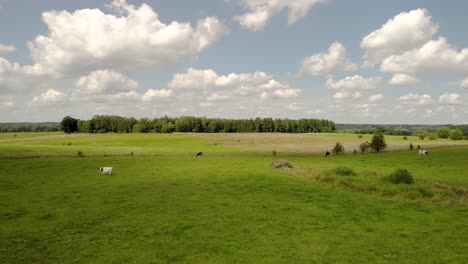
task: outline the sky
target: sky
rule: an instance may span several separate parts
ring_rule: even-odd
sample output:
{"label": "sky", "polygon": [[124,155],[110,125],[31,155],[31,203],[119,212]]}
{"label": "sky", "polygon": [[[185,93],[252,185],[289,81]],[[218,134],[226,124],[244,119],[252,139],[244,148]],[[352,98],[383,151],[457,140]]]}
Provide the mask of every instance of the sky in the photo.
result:
{"label": "sky", "polygon": [[164,116],[199,116],[229,118],[247,118],[264,117],[297,119],[302,118],[330,119],[338,123],[419,124],[468,124],[468,1],[386,0],[199,0],[86,0],[74,1],[52,0],[0,0],[0,122],[33,122],[60,121],[66,114],[81,119],[89,119],[96,115],[114,115],[152,118]]}

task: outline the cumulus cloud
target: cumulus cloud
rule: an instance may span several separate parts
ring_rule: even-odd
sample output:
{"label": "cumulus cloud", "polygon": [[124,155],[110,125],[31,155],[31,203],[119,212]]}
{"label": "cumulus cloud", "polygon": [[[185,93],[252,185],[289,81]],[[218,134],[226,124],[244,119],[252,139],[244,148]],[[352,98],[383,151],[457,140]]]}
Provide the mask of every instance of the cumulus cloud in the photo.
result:
{"label": "cumulus cloud", "polygon": [[389,82],[391,85],[400,86],[404,86],[418,84],[420,81],[420,79],[410,75],[406,74],[394,74],[392,78]]}
{"label": "cumulus cloud", "polygon": [[80,93],[87,94],[114,94],[118,92],[124,92],[133,91],[138,88],[138,83],[135,81],[126,77],[119,73],[115,72],[111,70],[106,69],[104,70],[98,70],[91,73],[85,76],[80,77],[76,82],[75,85],[79,90]]}
{"label": "cumulus cloud", "polygon": [[318,4],[326,0],[285,0],[281,1],[273,0],[239,0],[242,7],[250,11],[240,16],[236,16],[234,19],[239,22],[240,25],[252,31],[258,31],[264,27],[270,18],[278,14],[283,10],[287,8],[288,10],[288,23],[292,24],[305,17],[312,8]]}
{"label": "cumulus cloud", "polygon": [[457,105],[462,104],[462,97],[460,94],[452,93],[445,93],[439,96],[439,103],[445,105]]}
{"label": "cumulus cloud", "polygon": [[466,78],[460,83],[460,87],[467,89],[468,89],[468,78]]}
{"label": "cumulus cloud", "polygon": [[33,102],[39,104],[47,104],[56,103],[62,101],[65,97],[65,96],[62,92],[52,89],[50,89],[33,98]]}
{"label": "cumulus cloud", "polygon": [[419,48],[408,51],[400,55],[392,55],[384,60],[381,65],[381,72],[400,73],[414,75],[437,74],[468,74],[468,48],[458,51],[449,44],[445,38],[441,37],[437,40],[431,40]]}
{"label": "cumulus cloud", "polygon": [[288,98],[298,96],[302,90],[292,88],[286,83],[275,80],[273,76],[264,72],[242,73],[232,73],[225,75],[220,75],[211,69],[200,70],[200,69],[189,68],[184,73],[176,73],[173,78],[168,84],[168,88],[175,90],[186,90],[210,92],[216,91],[207,97],[207,100],[214,101],[224,100],[235,96],[260,95],[261,99],[274,98]]}
{"label": "cumulus cloud", "polygon": [[378,94],[374,95],[368,97],[369,101],[373,103],[381,101],[384,99],[384,95],[382,94]]}
{"label": "cumulus cloud", "polygon": [[150,89],[146,91],[142,98],[143,101],[150,101],[154,99],[161,98],[167,98],[173,95],[173,91],[172,90],[164,89],[158,90],[152,89]]}
{"label": "cumulus cloud", "polygon": [[315,76],[326,76],[337,70],[353,71],[358,68],[356,64],[351,63],[346,57],[346,49],[342,44],[338,42],[333,42],[328,49],[328,53],[321,53],[310,56],[303,59],[301,63],[301,68],[300,72],[303,74],[309,74]]}
{"label": "cumulus cloud", "polygon": [[11,45],[5,45],[7,44],[0,43],[0,56],[3,55],[5,55],[13,52],[17,49],[13,46]]}
{"label": "cumulus cloud", "polygon": [[327,79],[326,84],[327,89],[337,90],[349,91],[356,90],[367,90],[376,89],[380,87],[383,83],[382,77],[373,77],[365,78],[359,75],[355,75],[353,76],[349,76],[341,80],[336,81],[332,79]]}
{"label": "cumulus cloud", "polygon": [[441,37],[437,40],[432,40],[423,45],[422,47],[408,51],[400,55],[394,55],[387,58],[382,62],[381,71],[393,73],[401,73],[413,75],[438,74],[464,74],[468,73],[468,47],[460,51],[455,50],[447,41],[446,39]]}
{"label": "cumulus cloud", "polygon": [[405,105],[416,105],[420,106],[429,105],[433,103],[434,102],[431,96],[427,94],[420,94],[410,93],[399,97],[400,102]]}
{"label": "cumulus cloud", "polygon": [[71,13],[67,11],[50,11],[43,13],[42,19],[48,28],[48,34],[38,36],[28,44],[34,64],[29,70],[37,74],[50,74],[56,76],[74,76],[105,68],[111,68],[121,71],[129,71],[144,67],[164,67],[185,59],[192,59],[218,39],[228,30],[216,17],[208,17],[198,21],[194,28],[190,23],[174,21],[166,25],[159,20],[159,16],[150,6],[143,4],[138,7],[128,4],[123,0],[115,0],[109,5],[121,15],[106,14],[97,9],[82,9]]}
{"label": "cumulus cloud", "polygon": [[373,64],[378,63],[389,56],[401,54],[409,50],[419,47],[433,38],[431,37],[438,31],[438,25],[432,22],[432,19],[429,13],[426,9],[418,9],[407,12],[403,12],[391,19],[379,29],[372,32],[363,38],[361,42],[361,47],[365,52],[364,58],[368,64]]}

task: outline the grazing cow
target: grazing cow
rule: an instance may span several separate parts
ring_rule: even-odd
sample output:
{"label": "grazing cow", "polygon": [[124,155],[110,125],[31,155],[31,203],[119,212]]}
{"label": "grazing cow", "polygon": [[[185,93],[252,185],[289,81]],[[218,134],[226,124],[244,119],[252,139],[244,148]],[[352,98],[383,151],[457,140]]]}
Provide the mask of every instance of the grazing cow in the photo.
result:
{"label": "grazing cow", "polygon": [[110,167],[100,167],[99,170],[100,170],[102,174],[107,174],[112,175],[112,169],[114,168]]}
{"label": "grazing cow", "polygon": [[196,155],[196,157],[201,156],[204,154],[202,152],[198,152]]}
{"label": "grazing cow", "polygon": [[429,155],[428,151],[424,150],[419,150],[419,155]]}
{"label": "grazing cow", "polygon": [[326,155],[325,153],[326,157],[330,156],[330,152],[328,151],[326,151]]}

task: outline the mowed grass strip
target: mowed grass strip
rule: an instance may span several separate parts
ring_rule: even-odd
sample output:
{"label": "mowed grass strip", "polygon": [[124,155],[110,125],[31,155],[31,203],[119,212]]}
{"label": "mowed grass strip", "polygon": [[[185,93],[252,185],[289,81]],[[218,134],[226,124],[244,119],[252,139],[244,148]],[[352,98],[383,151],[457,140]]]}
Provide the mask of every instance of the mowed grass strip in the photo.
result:
{"label": "mowed grass strip", "polygon": [[[135,157],[0,159],[0,203],[2,208],[0,218],[0,262],[9,263],[314,263],[463,263],[467,256],[468,208],[464,207],[383,198],[378,196],[333,188],[288,175],[270,167],[272,157]],[[320,161],[316,158],[295,158],[291,161],[302,166]],[[114,176],[101,175],[97,169],[101,166],[114,166]],[[324,160],[323,164],[343,161],[350,157]],[[381,158],[376,155],[366,155],[371,160]]]}

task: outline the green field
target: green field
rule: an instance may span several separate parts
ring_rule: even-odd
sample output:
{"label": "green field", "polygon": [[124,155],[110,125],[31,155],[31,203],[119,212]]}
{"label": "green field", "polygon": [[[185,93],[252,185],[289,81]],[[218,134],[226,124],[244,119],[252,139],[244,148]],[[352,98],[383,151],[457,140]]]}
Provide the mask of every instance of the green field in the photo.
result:
{"label": "green field", "polygon": [[[350,154],[325,158],[321,148],[338,141],[353,145],[366,139],[357,139],[355,135],[337,134],[302,134],[298,135],[272,134],[108,134],[104,135],[54,135],[30,140],[0,141],[0,263],[465,263],[468,258],[468,192],[468,147],[462,142],[450,142],[441,140],[418,142],[414,138],[413,145],[425,143],[430,150],[430,156],[419,156],[416,151],[402,150],[373,154]],[[393,185],[379,180],[397,168],[407,168],[417,180],[414,186]],[[345,178],[329,173],[337,166],[346,166],[355,170],[359,175]],[[295,166],[291,169],[272,169],[270,163],[276,159],[287,159]],[[99,166],[113,166],[114,176],[100,175]],[[386,137],[390,146],[410,143],[399,138]],[[202,150],[206,156],[196,158],[193,154]],[[278,156],[272,157],[272,148],[278,151]],[[79,150],[85,157],[76,157]]]}

